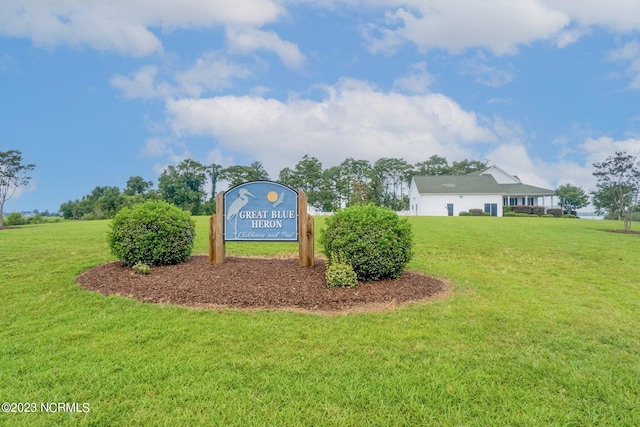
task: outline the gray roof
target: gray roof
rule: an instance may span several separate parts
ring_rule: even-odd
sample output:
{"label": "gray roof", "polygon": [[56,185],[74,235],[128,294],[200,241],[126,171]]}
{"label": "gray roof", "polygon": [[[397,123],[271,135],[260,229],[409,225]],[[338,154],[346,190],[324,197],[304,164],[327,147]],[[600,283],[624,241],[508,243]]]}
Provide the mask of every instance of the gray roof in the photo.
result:
{"label": "gray roof", "polygon": [[500,186],[502,187],[505,195],[538,196],[546,196],[555,195],[555,191],[538,187],[528,185],[524,184],[501,184]]}
{"label": "gray roof", "polygon": [[420,194],[498,194],[506,196],[533,196],[554,195],[556,191],[523,184],[498,184],[492,175],[478,175],[471,174],[467,175],[413,176],[417,189]]}
{"label": "gray roof", "polygon": [[502,194],[503,192],[500,186],[491,175],[469,176],[471,175],[440,175],[438,176],[417,176],[413,177],[419,193],[442,194]]}

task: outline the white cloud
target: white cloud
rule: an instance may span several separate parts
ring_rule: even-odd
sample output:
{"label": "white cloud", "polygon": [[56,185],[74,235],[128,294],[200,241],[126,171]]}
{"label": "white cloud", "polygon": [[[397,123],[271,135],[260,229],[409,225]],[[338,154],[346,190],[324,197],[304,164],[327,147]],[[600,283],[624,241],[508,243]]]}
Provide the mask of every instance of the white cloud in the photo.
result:
{"label": "white cloud", "polygon": [[124,97],[132,99],[140,98],[145,99],[160,97],[168,95],[172,90],[165,84],[159,85],[155,82],[159,69],[155,66],[147,66],[136,71],[131,78],[120,75],[114,76],[110,82],[112,86],[121,90]]}
{"label": "white cloud", "polygon": [[609,60],[615,61],[628,62],[627,73],[631,79],[629,86],[630,89],[640,89],[640,44],[637,39],[627,43],[620,48],[614,50],[609,53]]}
{"label": "white cloud", "polygon": [[[230,43],[242,50],[266,49],[276,53],[287,66],[297,69],[303,65],[304,57],[294,43],[282,40],[275,32],[256,29],[266,24],[275,22],[288,13],[284,7],[298,3],[278,0],[91,0],[12,0],[0,2],[0,34],[31,39],[36,45],[53,47],[61,45],[85,46],[102,51],[115,51],[126,55],[143,56],[164,50],[156,30],[167,32],[180,28],[209,28],[217,26],[232,28]],[[386,51],[408,41],[423,49],[441,48],[452,52],[471,48],[484,48],[498,55],[515,53],[520,46],[540,40],[556,40],[559,47],[573,43],[594,27],[601,27],[617,33],[627,33],[640,30],[640,2],[632,0],[610,0],[604,5],[601,0],[434,0],[379,0],[373,1],[354,0],[312,1],[314,8],[323,8],[332,12],[344,8],[352,12],[366,11],[368,16],[377,14],[385,23],[363,23],[375,37],[369,36],[371,50]]]}
{"label": "white cloud", "polygon": [[[413,1],[381,0],[374,3],[386,10],[385,21],[382,25],[370,23],[366,25],[365,35],[372,51],[389,52],[406,42],[412,43],[422,50],[438,48],[454,52],[472,48],[484,48],[498,55],[517,53],[518,47],[542,40],[555,40],[558,47],[564,47],[577,41],[595,27],[600,27],[616,33],[624,34],[640,30],[640,2],[629,0],[612,0],[604,4],[599,0],[484,0],[449,0]],[[370,8],[370,2],[344,0],[352,7],[364,7],[365,2]]]}
{"label": "white cloud", "polygon": [[162,43],[149,28],[159,28],[167,32],[177,28],[206,28],[216,25],[250,25],[259,26],[276,20],[285,11],[275,0],[156,0],[129,0],[125,1],[99,0],[88,1],[80,0],[13,0],[0,3],[0,33],[8,36],[30,38],[35,45],[46,46],[70,45],[75,46],[86,46],[103,51],[114,51],[128,55],[141,56],[162,51]]}
{"label": "white cloud", "polygon": [[427,93],[434,79],[427,71],[425,60],[410,66],[410,72],[406,75],[395,80],[394,86],[400,89],[405,90],[411,93]]}
{"label": "white cloud", "polygon": [[287,67],[295,69],[300,68],[304,65],[305,59],[296,44],[282,40],[274,31],[264,31],[254,28],[231,28],[227,30],[227,37],[230,50],[245,53],[250,53],[257,50],[265,50],[274,52]]}
{"label": "white cloud", "polygon": [[380,28],[381,35],[373,49],[384,49],[386,45],[393,46],[404,40],[413,43],[422,49],[440,48],[455,52],[471,47],[483,47],[498,55],[515,53],[519,45],[529,44],[537,40],[550,38],[570,23],[570,18],[564,13],[547,6],[536,0],[495,0],[479,2],[475,0],[435,0],[427,2],[414,2],[414,8],[400,7],[391,13],[387,13],[389,26],[400,24],[394,28]]}
{"label": "white cloud", "polygon": [[624,140],[615,140],[610,137],[603,136],[596,139],[592,138],[586,139],[584,143],[579,146],[586,153],[589,164],[604,161],[608,156],[612,155],[617,151],[622,151],[634,156],[638,159],[640,159],[640,139],[636,138],[631,138]]}
{"label": "white cloud", "polygon": [[325,88],[326,96],[320,101],[291,98],[284,102],[278,100],[246,96],[223,96],[206,99],[169,100],[166,106],[170,122],[177,135],[209,135],[217,139],[218,147],[226,153],[236,153],[261,161],[270,172],[277,173],[282,167],[294,164],[306,153],[316,156],[328,165],[337,164],[348,157],[376,160],[381,157],[402,157],[411,162],[423,161],[435,153],[454,159],[472,156],[475,144],[495,141],[495,136],[474,113],[465,111],[449,97],[438,94],[408,96],[397,93],[380,92],[362,81],[344,80],[335,86]]}
{"label": "white cloud", "polygon": [[488,58],[481,52],[477,52],[473,57],[463,61],[459,72],[464,75],[469,75],[474,77],[476,81],[487,86],[494,87],[500,87],[512,82],[514,78],[511,65],[507,67],[501,68],[494,66],[488,65]]}
{"label": "white cloud", "polygon": [[183,71],[176,72],[172,77],[174,83],[159,80],[159,67],[151,65],[143,67],[138,70],[130,77],[119,75],[114,76],[110,81],[111,85],[121,90],[124,97],[134,99],[167,98],[175,96],[186,96],[199,97],[206,91],[216,91],[233,86],[233,79],[250,77],[251,73],[247,67],[233,63],[227,59],[215,53],[208,53],[197,59],[191,67]]}
{"label": "white cloud", "polygon": [[199,58],[191,68],[183,72],[178,73],[175,78],[180,87],[180,92],[189,96],[196,97],[200,97],[203,92],[208,91],[216,91],[225,88],[232,87],[234,78],[248,78],[252,73],[244,66],[232,63],[227,59],[215,53],[208,53]]}
{"label": "white cloud", "polygon": [[583,163],[561,159],[556,162],[548,162],[538,159],[531,159],[524,145],[520,144],[503,145],[489,155],[494,164],[505,164],[505,169],[509,170],[506,165],[511,161],[517,171],[524,171],[517,173],[524,182],[536,185],[535,183],[549,183],[549,188],[556,188],[560,185],[569,183],[583,188],[587,193],[595,188],[596,181],[593,175],[594,170],[593,163],[601,162],[618,151],[624,151],[640,160],[640,139],[634,138],[623,140],[615,140],[609,137],[600,137],[598,138],[588,138],[574,150],[583,159]]}
{"label": "white cloud", "polygon": [[596,26],[603,27],[615,32],[624,33],[640,30],[640,2],[633,0],[609,0],[605,3],[601,0],[540,0],[540,2],[549,8],[560,11],[568,16],[582,28]]}

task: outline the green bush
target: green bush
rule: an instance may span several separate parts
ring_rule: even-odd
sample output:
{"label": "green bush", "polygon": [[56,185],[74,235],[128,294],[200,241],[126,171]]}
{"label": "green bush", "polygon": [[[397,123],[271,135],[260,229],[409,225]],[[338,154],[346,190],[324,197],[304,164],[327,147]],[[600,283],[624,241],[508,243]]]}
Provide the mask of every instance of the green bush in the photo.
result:
{"label": "green bush", "polygon": [[549,214],[554,215],[552,216],[560,218],[563,214],[563,213],[562,209],[558,208],[550,208],[546,210],[547,214]]}
{"label": "green bush", "polygon": [[326,269],[325,272],[326,283],[328,287],[352,287],[358,285],[358,280],[357,275],[350,264],[341,256],[334,253],[331,257],[329,265]]}
{"label": "green bush", "polygon": [[183,211],[174,205],[161,201],[149,201],[120,211],[112,220],[111,229],[108,234],[108,241],[112,253],[128,266],[132,266],[139,262],[151,266],[178,264],[188,260],[192,251],[195,232],[195,224],[188,212]]}
{"label": "green bush", "polygon": [[571,214],[565,214],[567,215],[563,215],[562,218],[574,219],[579,218],[575,215]]}
{"label": "green bush", "polygon": [[21,213],[17,212],[14,212],[10,214],[3,220],[5,226],[16,226],[23,225],[27,224],[27,219],[23,217]]}
{"label": "green bush", "polygon": [[333,254],[341,254],[347,262],[351,264],[360,281],[373,281],[386,278],[395,278],[399,276],[412,256],[413,237],[411,227],[407,219],[400,219],[396,213],[386,208],[370,204],[350,207],[339,211],[326,219],[326,229],[321,230],[320,242],[324,247],[324,253],[330,259]]}
{"label": "green bush", "polygon": [[131,268],[136,272],[145,275],[150,274],[151,269],[150,266],[139,261]]}
{"label": "green bush", "polygon": [[472,213],[465,211],[461,211],[460,213],[459,211],[459,216],[472,216]]}

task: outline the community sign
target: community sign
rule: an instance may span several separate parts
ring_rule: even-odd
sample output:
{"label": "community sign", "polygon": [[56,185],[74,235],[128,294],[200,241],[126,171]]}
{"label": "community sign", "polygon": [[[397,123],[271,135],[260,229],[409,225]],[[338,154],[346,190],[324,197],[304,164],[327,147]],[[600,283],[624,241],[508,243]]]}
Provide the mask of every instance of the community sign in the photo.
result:
{"label": "community sign", "polygon": [[289,187],[272,181],[251,181],[232,188],[224,193],[224,241],[298,241],[298,193]]}

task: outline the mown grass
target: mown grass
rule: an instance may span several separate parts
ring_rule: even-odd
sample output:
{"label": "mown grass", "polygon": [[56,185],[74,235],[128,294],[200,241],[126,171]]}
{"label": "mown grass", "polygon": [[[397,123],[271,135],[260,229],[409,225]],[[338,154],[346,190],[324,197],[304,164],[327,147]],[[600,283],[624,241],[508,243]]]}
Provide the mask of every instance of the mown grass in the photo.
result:
{"label": "mown grass", "polygon": [[[0,402],[87,402],[89,413],[0,413],[0,425],[468,425],[640,425],[640,236],[604,232],[620,225],[602,221],[513,218],[412,218],[417,250],[410,268],[449,279],[456,286],[449,298],[385,313],[364,313],[329,317],[273,311],[244,312],[231,310],[217,312],[146,304],[122,297],[106,297],[80,289],[75,283],[75,276],[91,266],[112,260],[106,242],[107,222],[66,222],[0,230]],[[294,254],[297,245],[284,243],[228,243],[228,255]],[[197,218],[196,253],[207,253],[207,218]],[[322,227],[322,218],[316,218],[316,229]]]}

